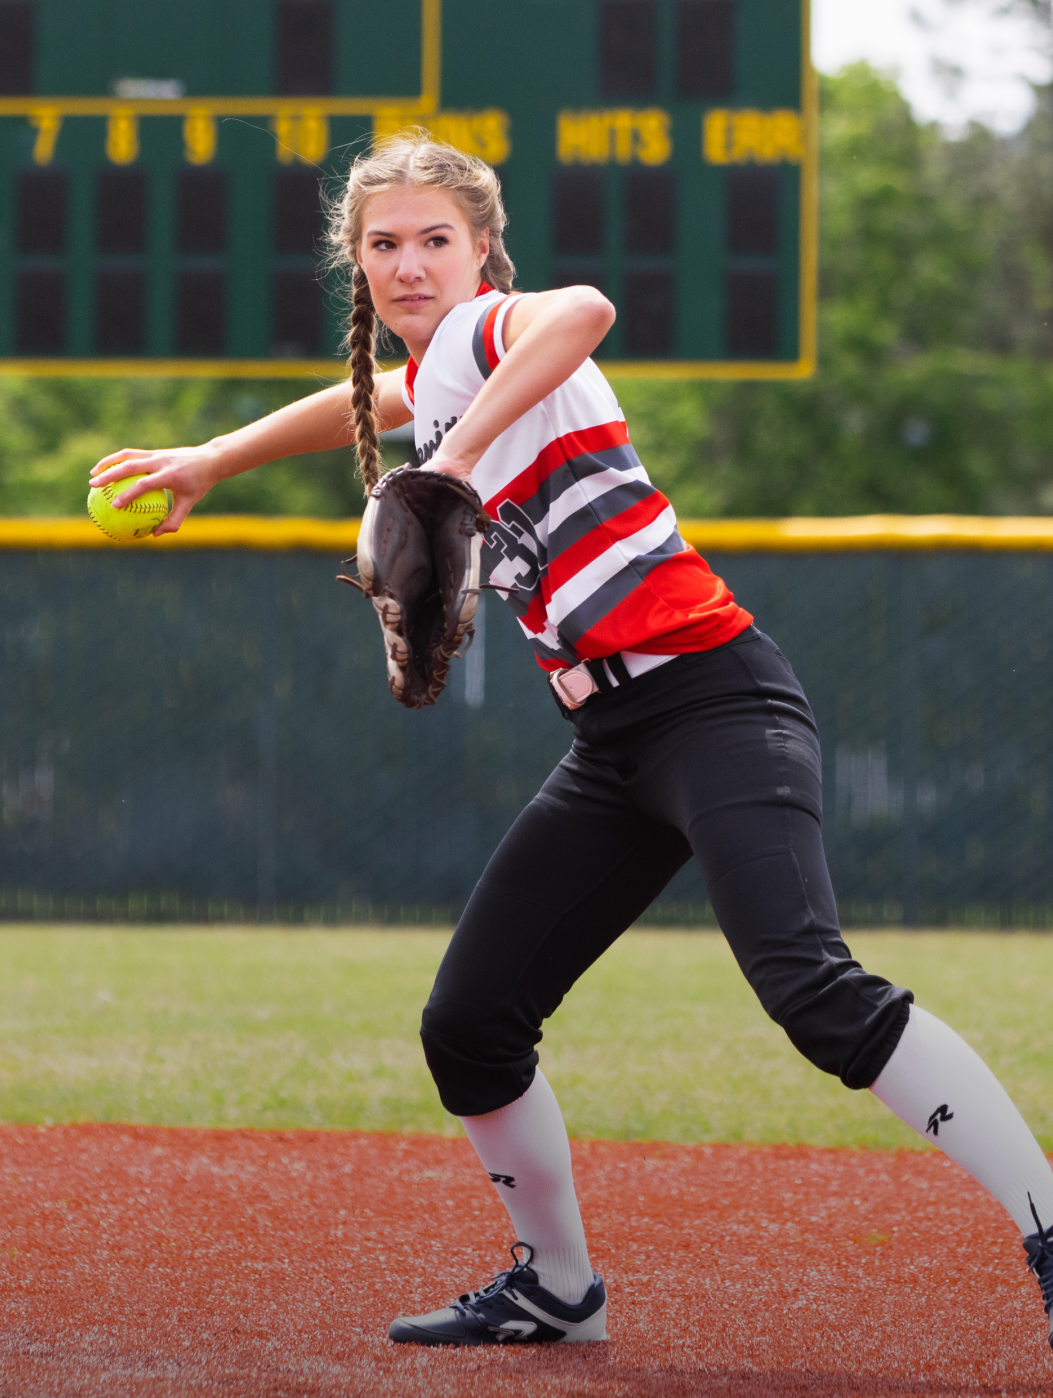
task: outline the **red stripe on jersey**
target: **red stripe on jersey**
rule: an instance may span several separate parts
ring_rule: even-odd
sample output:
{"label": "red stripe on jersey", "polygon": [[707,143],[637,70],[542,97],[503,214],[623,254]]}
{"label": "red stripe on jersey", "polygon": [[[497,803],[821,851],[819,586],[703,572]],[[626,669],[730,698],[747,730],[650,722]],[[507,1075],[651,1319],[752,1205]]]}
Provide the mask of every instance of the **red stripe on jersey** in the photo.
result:
{"label": "red stripe on jersey", "polygon": [[[406,394],[411,404],[415,403],[414,385],[419,367],[413,357],[409,356],[406,364],[404,385]],[[490,294],[494,289],[483,280],[473,299]],[[490,366],[496,368],[496,362]],[[496,309],[491,314],[496,315]]]}
{"label": "red stripe on jersey", "polygon": [[485,502],[486,509],[492,513],[507,499],[519,505],[533,497],[545,479],[566,461],[614,447],[630,445],[626,424],[621,420],[571,432],[554,439],[546,445],[531,464],[521,472],[505,487]]}
{"label": "red stripe on jersey", "polygon": [[418,363],[410,356],[406,364],[404,385],[406,394],[411,404],[415,402],[414,395],[414,384],[418,371]]}
{"label": "red stripe on jersey", "polygon": [[497,368],[500,361],[495,342],[495,324],[500,309],[504,302],[498,302],[488,313],[485,320],[483,330],[483,345],[488,365],[491,371]]}
{"label": "red stripe on jersey", "polygon": [[522,625],[534,634],[539,634],[544,630],[548,605],[555,591],[615,544],[644,528],[668,508],[669,502],[660,492],[654,491],[651,495],[595,528],[550,562],[546,575],[540,579],[538,592],[520,618]]}
{"label": "red stripe on jersey", "polygon": [[711,649],[731,641],[751,624],[754,618],[735,603],[733,595],[722,579],[714,575],[694,549],[688,549],[654,568],[623,601],[616,606],[579,640],[575,649],[585,658],[602,658],[624,649],[649,654],[678,654]]}
{"label": "red stripe on jersey", "polygon": [[550,595],[613,545],[637,532],[658,517],[669,505],[668,500],[656,489],[652,494],[632,505],[627,509],[598,525],[550,561],[547,582]]}
{"label": "red stripe on jersey", "polygon": [[[531,601],[526,611],[517,618],[525,630],[534,635],[539,635],[544,631],[547,621],[547,607],[549,599],[549,590],[547,586],[547,579],[542,579],[538,591]],[[566,662],[560,662],[565,666]]]}

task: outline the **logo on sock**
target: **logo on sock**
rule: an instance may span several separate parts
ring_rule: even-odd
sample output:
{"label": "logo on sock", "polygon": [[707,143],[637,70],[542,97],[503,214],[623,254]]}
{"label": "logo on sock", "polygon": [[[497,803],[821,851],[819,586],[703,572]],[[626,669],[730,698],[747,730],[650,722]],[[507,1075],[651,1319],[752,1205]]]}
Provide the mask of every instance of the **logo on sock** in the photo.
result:
{"label": "logo on sock", "polygon": [[954,1112],[948,1112],[948,1104],[941,1105],[930,1115],[926,1129],[926,1134],[931,1131],[934,1137],[938,1137],[940,1123],[950,1121],[954,1116]]}
{"label": "logo on sock", "polygon": [[515,1178],[510,1175],[488,1172],[490,1180],[496,1184],[503,1185],[509,1188],[515,1188]]}

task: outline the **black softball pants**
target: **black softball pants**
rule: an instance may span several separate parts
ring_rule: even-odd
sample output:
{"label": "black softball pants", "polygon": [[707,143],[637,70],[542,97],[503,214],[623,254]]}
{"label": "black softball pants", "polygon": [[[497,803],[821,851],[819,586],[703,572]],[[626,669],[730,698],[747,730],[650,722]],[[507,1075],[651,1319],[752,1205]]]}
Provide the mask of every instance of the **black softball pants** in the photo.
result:
{"label": "black softball pants", "polygon": [[703,871],[716,917],[744,974],[767,1012],[808,1060],[854,1089],[870,1086],[889,1059],[907,1021],[912,994],[862,970],[842,940],[821,838],[822,803],[820,750],[814,717],[787,660],[770,639],[753,627],[717,650],[684,655],[610,693],[595,695],[573,715],[575,737],[570,751],[512,826],[485,868],[441,964],[421,1025],[425,1053],[445,1108],[460,1116],[495,1111],[524,1094],[534,1077],[543,1025],[579,976],[635,921],[693,854]]}

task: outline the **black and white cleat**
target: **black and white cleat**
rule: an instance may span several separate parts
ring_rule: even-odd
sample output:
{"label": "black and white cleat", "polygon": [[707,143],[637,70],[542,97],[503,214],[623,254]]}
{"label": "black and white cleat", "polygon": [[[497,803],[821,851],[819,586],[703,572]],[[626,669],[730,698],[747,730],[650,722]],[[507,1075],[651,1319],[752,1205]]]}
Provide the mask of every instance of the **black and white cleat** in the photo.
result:
{"label": "black and white cleat", "polygon": [[1035,1275],[1039,1283],[1047,1316],[1049,1320],[1049,1343],[1053,1349],[1053,1225],[1044,1229],[1029,1192],[1028,1198],[1037,1227],[1037,1233],[1025,1236],[1023,1244],[1027,1258],[1027,1265]]}
{"label": "black and white cleat", "polygon": [[[530,1264],[534,1254],[529,1245],[518,1242],[512,1246],[513,1268],[501,1273],[482,1289],[464,1294],[445,1308],[424,1315],[396,1318],[389,1327],[389,1338],[396,1342],[433,1346],[444,1345],[465,1346],[495,1344],[571,1343],[606,1340],[606,1294],[603,1280],[596,1274],[582,1302],[575,1306],[567,1305],[542,1287]],[[525,1247],[530,1255],[521,1262],[516,1249]]]}

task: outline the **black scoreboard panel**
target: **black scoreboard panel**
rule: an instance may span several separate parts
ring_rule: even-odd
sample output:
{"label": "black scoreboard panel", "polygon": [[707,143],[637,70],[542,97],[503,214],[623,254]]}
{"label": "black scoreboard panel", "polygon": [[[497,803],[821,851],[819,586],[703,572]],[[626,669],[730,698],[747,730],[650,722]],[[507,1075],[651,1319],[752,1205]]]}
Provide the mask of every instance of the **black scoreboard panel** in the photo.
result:
{"label": "black scoreboard panel", "polygon": [[620,314],[599,355],[608,368],[665,376],[795,377],[812,372],[815,334],[815,94],[809,62],[807,0],[386,0],[181,0],[0,0],[0,370],[63,373],[337,374],[345,308],[338,281],[323,267],[324,209],[350,159],[374,136],[417,125],[492,162],[500,173],[510,216],[509,245],[524,290],[587,282],[605,290]]}

